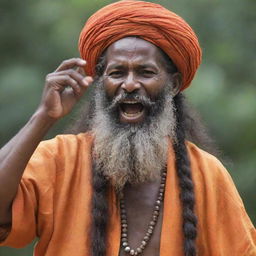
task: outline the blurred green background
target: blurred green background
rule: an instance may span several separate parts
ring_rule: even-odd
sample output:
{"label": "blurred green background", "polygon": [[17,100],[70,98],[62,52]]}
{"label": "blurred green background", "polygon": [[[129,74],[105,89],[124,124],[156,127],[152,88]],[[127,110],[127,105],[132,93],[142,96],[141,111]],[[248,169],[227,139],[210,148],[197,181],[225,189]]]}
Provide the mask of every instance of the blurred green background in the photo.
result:
{"label": "blurred green background", "polygon": [[[190,0],[162,0],[157,2],[176,12],[188,21],[197,33],[203,50],[203,62],[191,87],[186,91],[186,95],[201,114],[218,146],[222,150],[224,159],[228,160],[226,166],[230,172],[236,184],[251,219],[256,225],[256,77],[256,0]],[[1,0],[0,7],[0,112],[1,119],[0,132],[0,146],[4,145],[25,123],[36,108],[39,103],[45,75],[53,71],[63,59],[79,55],[77,49],[77,41],[81,28],[88,17],[99,8],[114,1],[92,0],[43,0],[22,0]],[[32,245],[20,250],[5,248],[0,248],[0,256],[32,255]],[[66,125],[71,121],[74,114],[65,118],[49,133],[48,138],[62,132]]]}

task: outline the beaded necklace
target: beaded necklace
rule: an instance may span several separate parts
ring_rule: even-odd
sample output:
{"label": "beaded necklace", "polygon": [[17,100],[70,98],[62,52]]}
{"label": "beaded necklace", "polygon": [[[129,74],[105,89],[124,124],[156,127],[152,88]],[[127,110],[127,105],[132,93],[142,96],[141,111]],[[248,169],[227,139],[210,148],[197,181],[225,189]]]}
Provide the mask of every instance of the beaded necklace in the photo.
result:
{"label": "beaded necklace", "polygon": [[161,175],[161,182],[159,190],[157,199],[155,203],[153,213],[150,221],[145,235],[141,242],[140,246],[135,249],[132,249],[129,244],[128,239],[128,227],[127,216],[125,207],[125,203],[124,196],[123,192],[120,193],[120,198],[121,220],[121,244],[125,252],[130,255],[138,255],[142,253],[146,247],[150,240],[154,231],[154,229],[158,220],[159,215],[161,206],[163,201],[165,188],[166,178],[167,172],[168,171],[164,170]]}

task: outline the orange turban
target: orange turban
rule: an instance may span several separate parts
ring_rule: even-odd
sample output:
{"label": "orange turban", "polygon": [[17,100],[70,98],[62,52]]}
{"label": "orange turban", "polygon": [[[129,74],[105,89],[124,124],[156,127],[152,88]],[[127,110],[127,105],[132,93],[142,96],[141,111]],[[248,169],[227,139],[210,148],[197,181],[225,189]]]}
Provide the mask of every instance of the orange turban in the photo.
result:
{"label": "orange turban", "polygon": [[130,36],[137,36],[161,48],[172,60],[178,69],[182,76],[182,90],[189,86],[201,61],[201,49],[197,37],[191,27],[179,16],[158,4],[148,2],[131,0],[123,0],[106,6],[99,10],[89,18],[81,32],[79,40],[79,50],[82,58],[86,60],[87,64],[85,70],[88,75],[95,76],[95,69],[98,59],[106,48],[114,42],[122,38]]}

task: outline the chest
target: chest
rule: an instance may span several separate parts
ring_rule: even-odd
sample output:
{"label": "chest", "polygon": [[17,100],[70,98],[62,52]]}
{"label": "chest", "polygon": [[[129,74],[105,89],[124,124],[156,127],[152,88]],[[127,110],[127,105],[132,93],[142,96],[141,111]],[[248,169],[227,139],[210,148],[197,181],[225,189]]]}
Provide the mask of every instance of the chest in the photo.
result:
{"label": "chest", "polygon": [[[160,242],[162,222],[163,217],[162,200],[159,200],[159,184],[155,183],[156,184],[149,184],[144,187],[148,189],[139,188],[139,191],[132,191],[128,188],[124,196],[125,200],[121,199],[121,237],[121,242],[120,247],[119,256],[136,255],[151,256],[155,256],[159,255],[160,251]],[[130,249],[130,253],[125,251]]]}

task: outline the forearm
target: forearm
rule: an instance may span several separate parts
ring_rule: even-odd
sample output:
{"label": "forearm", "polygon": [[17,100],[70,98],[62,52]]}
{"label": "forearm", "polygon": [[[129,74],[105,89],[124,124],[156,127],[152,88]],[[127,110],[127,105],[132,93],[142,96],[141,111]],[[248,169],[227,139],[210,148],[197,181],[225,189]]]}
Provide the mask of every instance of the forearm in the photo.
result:
{"label": "forearm", "polygon": [[30,119],[26,125],[19,131],[17,135],[10,140],[0,151],[0,224],[6,223],[11,221],[11,216],[10,211],[12,202],[16,194],[18,186],[25,168],[31,156],[40,142],[54,123],[56,121],[44,115],[42,111],[37,111]]}
{"label": "forearm", "polygon": [[[55,122],[69,113],[84,93],[93,79],[88,76],[86,77],[82,74],[86,63],[84,60],[77,58],[73,58],[63,62],[54,72],[47,75],[41,102],[38,109],[28,122],[11,141],[4,146],[0,151],[0,225],[11,221],[11,208],[12,202],[16,194],[18,186],[25,168],[30,158],[38,145],[50,128]],[[73,88],[65,91],[66,87],[70,87]]]}

